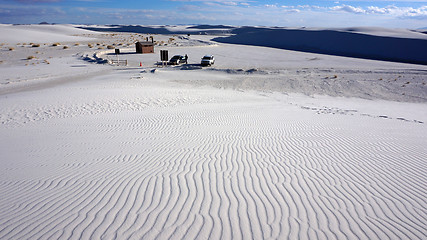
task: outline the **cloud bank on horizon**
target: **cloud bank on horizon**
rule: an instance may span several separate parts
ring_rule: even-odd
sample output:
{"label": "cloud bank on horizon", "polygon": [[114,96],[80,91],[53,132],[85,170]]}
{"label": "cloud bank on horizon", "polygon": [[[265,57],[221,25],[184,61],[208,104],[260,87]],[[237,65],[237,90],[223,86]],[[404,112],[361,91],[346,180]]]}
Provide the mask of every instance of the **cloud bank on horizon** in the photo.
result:
{"label": "cloud bank on horizon", "polygon": [[300,26],[315,27],[381,26],[386,27],[420,28],[427,27],[427,1],[415,0],[389,0],[371,1],[363,0],[353,1],[343,0],[339,1],[291,0],[180,0],[139,1],[125,0],[120,1],[100,0],[0,0],[0,23],[16,23],[20,24],[45,22],[56,23],[91,24],[139,24],[143,25],[186,24],[211,24],[281,26],[300,27]]}

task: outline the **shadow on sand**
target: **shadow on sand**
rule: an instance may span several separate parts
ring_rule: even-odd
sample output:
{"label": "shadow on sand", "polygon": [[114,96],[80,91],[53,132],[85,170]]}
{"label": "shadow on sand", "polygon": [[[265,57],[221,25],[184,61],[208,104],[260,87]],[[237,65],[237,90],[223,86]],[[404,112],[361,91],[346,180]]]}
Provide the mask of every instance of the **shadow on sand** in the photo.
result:
{"label": "shadow on sand", "polygon": [[225,43],[249,45],[269,47],[314,53],[334,55],[359,58],[421,64],[427,65],[427,40],[421,39],[417,39],[377,36],[358,33],[346,32],[331,30],[305,30],[261,28],[253,27],[243,27],[232,30],[233,36],[213,38],[213,40],[221,43]]}
{"label": "shadow on sand", "polygon": [[184,64],[176,65],[167,63],[164,65],[163,66],[162,62],[156,62],[154,65],[158,67],[167,66],[171,67],[178,68],[181,70],[196,70],[201,69],[204,67],[200,64]]}
{"label": "shadow on sand", "polygon": [[171,31],[163,27],[154,28],[154,27],[135,26],[119,25],[108,25],[108,27],[80,27],[80,28],[93,31],[104,32],[126,32],[135,33],[164,34],[173,34],[176,32],[171,32]]}
{"label": "shadow on sand", "polygon": [[80,28],[93,31],[104,32],[126,32],[130,33],[151,34],[209,34],[221,34],[225,31],[229,31],[231,29],[235,28],[235,27],[220,25],[200,25],[187,27],[188,30],[183,29],[183,30],[172,31],[168,29],[168,26],[150,27],[141,26],[123,25],[108,25],[104,27],[78,27]]}

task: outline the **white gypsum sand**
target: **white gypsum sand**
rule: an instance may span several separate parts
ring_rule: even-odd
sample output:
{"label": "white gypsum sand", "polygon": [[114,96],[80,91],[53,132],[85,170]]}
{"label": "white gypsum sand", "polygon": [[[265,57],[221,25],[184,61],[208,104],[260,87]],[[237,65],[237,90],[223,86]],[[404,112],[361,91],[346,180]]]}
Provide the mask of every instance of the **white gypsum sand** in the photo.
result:
{"label": "white gypsum sand", "polygon": [[[14,68],[20,71],[8,76],[10,83],[0,86],[4,91],[0,96],[0,239],[316,239],[426,239],[426,202],[427,116],[425,86],[427,66],[339,57],[258,47],[223,44],[199,45],[195,40],[209,41],[209,36],[192,36],[190,40],[181,39],[183,45],[161,46],[172,54],[188,54],[191,62],[183,67],[153,68],[159,53],[148,55],[126,54],[118,56],[129,60],[129,67],[97,64],[79,58],[102,50],[69,44],[69,54],[40,47],[39,51],[48,50],[55,64],[23,66],[18,58],[8,65],[0,65],[2,73]],[[216,56],[215,66],[201,69],[197,64],[201,56],[212,53]],[[30,77],[32,72],[43,72],[52,76],[42,81]],[[25,47],[11,52],[18,55],[33,49]],[[117,56],[104,52],[99,57],[111,59]],[[113,41],[102,35],[96,41],[103,41]],[[19,75],[27,80],[18,82]],[[171,36],[156,36],[165,40]]]}

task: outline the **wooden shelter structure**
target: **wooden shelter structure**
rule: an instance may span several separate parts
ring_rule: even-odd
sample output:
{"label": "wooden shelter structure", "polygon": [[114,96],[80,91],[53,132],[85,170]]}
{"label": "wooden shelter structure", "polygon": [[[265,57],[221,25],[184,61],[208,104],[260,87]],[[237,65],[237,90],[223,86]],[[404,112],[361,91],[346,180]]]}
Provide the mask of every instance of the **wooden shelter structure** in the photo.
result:
{"label": "wooden shelter structure", "polygon": [[143,53],[141,54],[148,53],[154,53],[154,43],[152,42],[148,42],[149,41],[145,42],[137,42],[135,43],[136,47],[136,53]]}

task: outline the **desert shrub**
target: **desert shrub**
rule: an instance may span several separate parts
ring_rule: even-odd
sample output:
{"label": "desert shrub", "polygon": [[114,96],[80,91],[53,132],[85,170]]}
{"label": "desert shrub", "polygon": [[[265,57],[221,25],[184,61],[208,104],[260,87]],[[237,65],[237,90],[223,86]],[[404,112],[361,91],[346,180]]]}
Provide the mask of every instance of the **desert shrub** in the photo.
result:
{"label": "desert shrub", "polygon": [[70,47],[66,46],[63,46],[63,49],[68,49]]}
{"label": "desert shrub", "polygon": [[16,49],[12,47],[9,47],[9,51],[12,51]]}
{"label": "desert shrub", "polygon": [[76,43],[73,45],[78,46],[80,45],[80,43]]}
{"label": "desert shrub", "polygon": [[103,49],[105,48],[101,46],[99,47],[97,48],[99,49]]}
{"label": "desert shrub", "polygon": [[111,45],[109,45],[108,44],[107,49],[114,49],[115,47]]}
{"label": "desert shrub", "polygon": [[93,48],[93,45],[89,43],[88,46],[89,48]]}
{"label": "desert shrub", "polygon": [[59,46],[61,44],[59,43],[53,43],[52,46]]}
{"label": "desert shrub", "polygon": [[40,44],[32,44],[32,47],[40,47]]}
{"label": "desert shrub", "polygon": [[27,60],[35,59],[37,57],[33,56],[29,56],[28,55]]}

